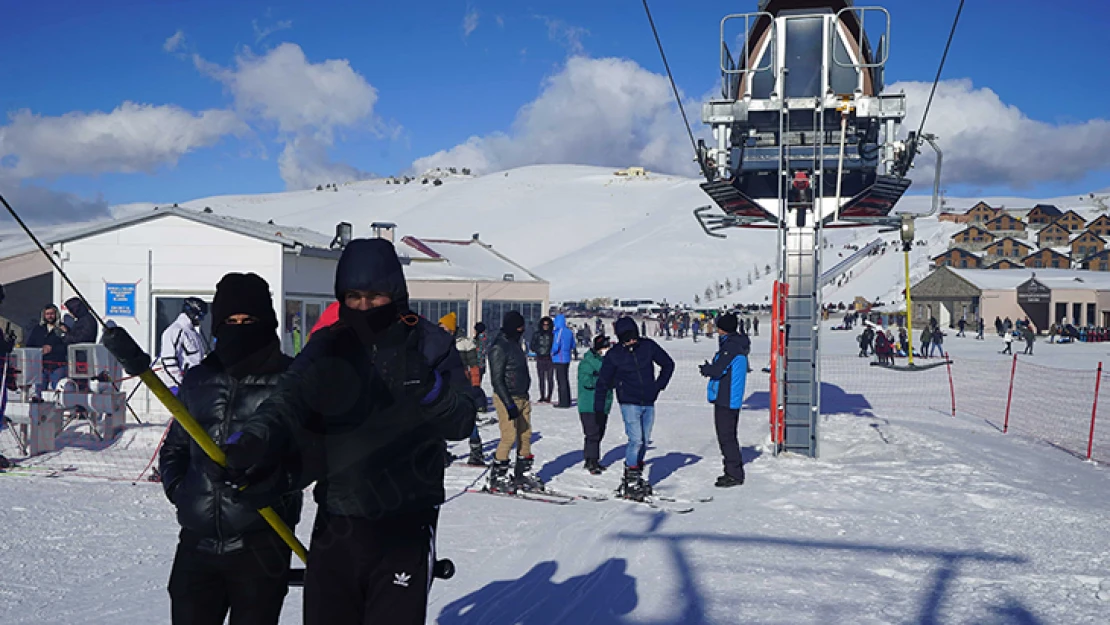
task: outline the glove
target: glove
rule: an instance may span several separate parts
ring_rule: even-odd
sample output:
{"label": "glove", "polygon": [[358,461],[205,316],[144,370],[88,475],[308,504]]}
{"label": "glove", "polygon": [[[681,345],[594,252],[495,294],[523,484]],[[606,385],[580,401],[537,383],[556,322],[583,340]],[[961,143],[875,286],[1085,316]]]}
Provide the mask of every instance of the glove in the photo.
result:
{"label": "glove", "polygon": [[699,365],[699,373],[704,377],[710,377],[708,370],[711,365],[707,362],[702,363],[704,364]]}
{"label": "glove", "polygon": [[521,416],[519,408],[514,401],[506,407],[508,418],[511,422],[515,422],[515,420]]}
{"label": "glove", "polygon": [[263,470],[262,464],[266,453],[266,446],[264,441],[258,437],[248,433],[236,432],[229,437],[224,447],[226,467],[220,467],[214,462],[209,460],[206,464],[206,473],[214,483],[227,483],[239,487],[244,487],[260,480],[268,471]]}

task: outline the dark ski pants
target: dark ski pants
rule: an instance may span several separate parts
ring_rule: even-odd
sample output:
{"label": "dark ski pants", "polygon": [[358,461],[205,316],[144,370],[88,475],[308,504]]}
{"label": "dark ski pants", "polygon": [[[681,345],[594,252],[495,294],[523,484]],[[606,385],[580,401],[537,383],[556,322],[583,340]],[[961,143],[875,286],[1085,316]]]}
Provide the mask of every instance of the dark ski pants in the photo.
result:
{"label": "dark ski pants", "polygon": [[230,625],[277,625],[287,591],[291,550],[276,535],[263,537],[256,544],[231,553],[219,555],[201,551],[180,542],[174,560],[168,587],[171,600],[171,616],[173,625],[222,625],[230,609]]}
{"label": "dark ski pants", "polygon": [[600,444],[605,434],[608,418],[608,414],[592,413],[594,412],[584,413],[579,412],[585,438],[584,447],[584,459],[588,461],[591,460],[600,460]]}
{"label": "dark ski pants", "polygon": [[304,588],[304,625],[424,625],[435,557],[435,534],[438,517],[438,507],[375,520],[318,513],[312,536]]}
{"label": "dark ski pants", "polygon": [[558,400],[556,407],[567,408],[571,407],[571,393],[569,379],[569,373],[570,363],[556,363],[554,366],[557,384]]}
{"label": "dark ski pants", "polygon": [[540,402],[549,402],[554,391],[554,365],[550,357],[537,357],[536,362],[539,384]]}
{"label": "dark ski pants", "polygon": [[714,414],[717,437],[723,459],[724,473],[739,480],[744,480],[744,471],[741,450],[738,438],[738,428],[740,409],[731,409],[727,407],[714,405]]}

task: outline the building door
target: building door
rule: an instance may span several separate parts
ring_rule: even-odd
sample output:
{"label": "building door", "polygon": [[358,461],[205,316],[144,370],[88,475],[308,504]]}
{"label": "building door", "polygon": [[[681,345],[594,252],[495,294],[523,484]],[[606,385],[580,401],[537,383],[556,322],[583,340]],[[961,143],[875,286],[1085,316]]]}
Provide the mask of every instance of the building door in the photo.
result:
{"label": "building door", "polygon": [[1058,324],[1063,324],[1068,322],[1067,315],[1067,303],[1061,302],[1057,302],[1055,305],[1055,309],[1054,322]]}
{"label": "building door", "polygon": [[1076,326],[1080,326],[1082,324],[1083,312],[1083,307],[1082,303],[1072,303],[1072,321]]}
{"label": "building door", "polygon": [[1096,309],[1096,305],[1093,303],[1086,303],[1086,324],[1089,326],[1095,326]]}

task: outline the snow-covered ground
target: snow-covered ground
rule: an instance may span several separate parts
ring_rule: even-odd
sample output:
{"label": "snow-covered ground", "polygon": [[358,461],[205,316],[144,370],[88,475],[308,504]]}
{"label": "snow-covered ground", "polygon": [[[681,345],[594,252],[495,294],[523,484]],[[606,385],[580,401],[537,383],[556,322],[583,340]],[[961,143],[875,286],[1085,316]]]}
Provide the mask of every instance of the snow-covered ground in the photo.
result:
{"label": "snow-covered ground", "polygon": [[[434,585],[428,623],[468,625],[790,623],[1105,623],[1110,612],[1110,472],[1029,438],[1003,434],[982,415],[950,414],[947,373],[943,367],[919,374],[880,370],[855,357],[854,333],[825,333],[825,413],[821,420],[822,458],[774,457],[767,451],[766,378],[767,335],[755,339],[751,384],[740,433],[749,472],[746,485],[725,491],[711,486],[721,467],[710,412],[695,365],[712,354],[713,342],[663,341],[678,361],[678,374],[660,402],[647,470],[657,492],[692,497],[714,495],[689,514],[675,515],[624,502],[583,502],[561,506],[460,493],[485,477],[480,469],[450,467],[439,535],[440,555],[455,560],[457,577]],[[0,479],[0,618],[4,625],[62,623],[152,623],[168,621],[167,579],[177,533],[173,513],[157,485],[2,475]],[[581,469],[581,433],[576,413],[539,406],[534,412],[538,471],[558,490],[616,487],[624,435],[615,417],[603,446],[605,461],[619,464],[602,476],[592,477]],[[958,385],[968,393],[993,388],[1009,371],[998,340],[948,339]],[[1036,363],[1078,369],[1110,358],[1110,344],[1037,345]],[[300,622],[300,590],[292,589],[282,622]],[[310,505],[297,532],[306,541],[314,510]],[[487,445],[497,429],[486,427]]]}

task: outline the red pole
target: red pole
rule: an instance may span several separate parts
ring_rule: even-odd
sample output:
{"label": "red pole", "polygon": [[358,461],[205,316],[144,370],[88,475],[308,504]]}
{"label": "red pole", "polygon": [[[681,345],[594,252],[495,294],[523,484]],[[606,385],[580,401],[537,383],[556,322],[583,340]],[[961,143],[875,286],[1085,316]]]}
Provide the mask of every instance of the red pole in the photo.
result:
{"label": "red pole", "polygon": [[956,399],[953,380],[951,364],[952,364],[948,354],[945,351],[944,356],[946,360],[946,364],[947,368],[950,385],[950,389],[952,408],[952,416],[956,417]]}
{"label": "red pole", "polygon": [[769,418],[772,441],[777,445],[781,443],[778,439],[777,398],[778,388],[777,384],[778,358],[778,333],[777,329],[779,314],[779,283],[776,279],[773,285],[772,315],[771,326],[771,341],[770,366],[771,372],[769,386]]}
{"label": "red pole", "polygon": [[1092,455],[1093,443],[1093,439],[1095,428],[1095,424],[1102,369],[1102,363],[1100,360],[1098,367],[1098,376],[1096,380],[1094,401],[1093,403],[1087,455],[1087,459],[1090,460]]}
{"label": "red pole", "polygon": [[1007,433],[1008,429],[1008,423],[1009,419],[1015,373],[1016,371],[1017,355],[1014,354],[1009,388],[1004,423],[1003,433]]}

